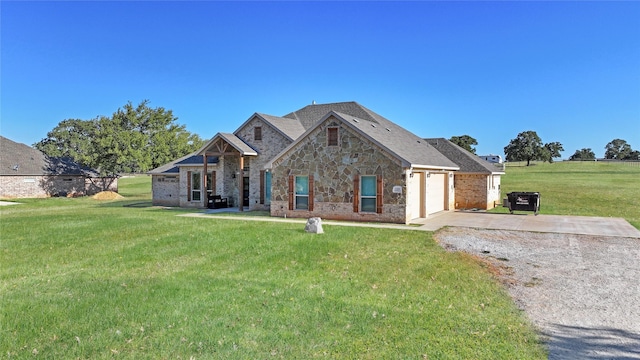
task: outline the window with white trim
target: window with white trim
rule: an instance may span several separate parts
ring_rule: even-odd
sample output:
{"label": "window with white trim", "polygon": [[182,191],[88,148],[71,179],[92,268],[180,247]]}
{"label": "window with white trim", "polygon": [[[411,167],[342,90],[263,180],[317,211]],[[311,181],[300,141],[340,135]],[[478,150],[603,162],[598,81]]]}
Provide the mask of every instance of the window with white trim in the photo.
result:
{"label": "window with white trim", "polygon": [[360,176],[360,212],[377,212],[377,176]]}
{"label": "window with white trim", "polygon": [[202,187],[201,180],[201,173],[197,172],[192,172],[191,175],[191,190],[190,188],[191,196],[191,201],[201,201],[202,197],[201,196]]}
{"label": "window with white trim", "polygon": [[295,210],[309,210],[309,176],[295,176]]}

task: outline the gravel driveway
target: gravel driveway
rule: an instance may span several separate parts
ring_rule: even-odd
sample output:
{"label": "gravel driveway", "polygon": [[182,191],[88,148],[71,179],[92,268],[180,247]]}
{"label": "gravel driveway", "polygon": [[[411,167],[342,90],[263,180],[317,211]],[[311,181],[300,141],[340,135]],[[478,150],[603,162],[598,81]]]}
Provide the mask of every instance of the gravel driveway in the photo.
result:
{"label": "gravel driveway", "polygon": [[466,228],[446,228],[436,232],[436,239],[447,249],[464,251],[487,258],[501,270],[503,280],[516,303],[539,329],[549,348],[549,359],[640,359],[640,239],[612,237],[499,230],[485,230]]}

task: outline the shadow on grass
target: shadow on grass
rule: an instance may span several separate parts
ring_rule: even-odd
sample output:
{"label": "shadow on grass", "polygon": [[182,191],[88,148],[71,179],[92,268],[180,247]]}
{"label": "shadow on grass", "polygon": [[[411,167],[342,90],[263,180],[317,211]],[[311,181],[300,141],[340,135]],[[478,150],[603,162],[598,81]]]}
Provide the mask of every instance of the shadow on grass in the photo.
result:
{"label": "shadow on grass", "polygon": [[640,333],[636,333],[625,330],[612,328],[594,328],[553,324],[549,333],[543,333],[548,337],[549,355],[549,359],[640,359]]}

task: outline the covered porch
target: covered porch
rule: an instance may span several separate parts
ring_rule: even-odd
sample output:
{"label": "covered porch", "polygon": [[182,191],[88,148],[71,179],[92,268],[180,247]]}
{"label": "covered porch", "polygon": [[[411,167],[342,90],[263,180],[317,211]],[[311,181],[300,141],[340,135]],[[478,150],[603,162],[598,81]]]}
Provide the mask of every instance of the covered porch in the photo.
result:
{"label": "covered porch", "polygon": [[[245,175],[245,158],[258,156],[257,152],[235,135],[230,133],[218,133],[196,153],[203,156],[203,183],[208,184],[213,182],[207,177],[209,176],[208,163],[207,159],[211,157],[217,157],[220,159],[217,176],[222,176],[221,189],[218,194],[213,184],[210,196],[218,196],[222,199],[226,199],[227,206],[237,208],[241,213],[248,204],[248,196],[249,186],[248,179]],[[203,201],[203,207],[208,207],[209,195]]]}

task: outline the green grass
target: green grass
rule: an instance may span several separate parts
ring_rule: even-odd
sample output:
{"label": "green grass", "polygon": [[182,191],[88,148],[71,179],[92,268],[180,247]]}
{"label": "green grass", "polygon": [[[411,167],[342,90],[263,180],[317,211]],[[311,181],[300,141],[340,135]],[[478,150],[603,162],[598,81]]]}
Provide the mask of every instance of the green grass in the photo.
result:
{"label": "green grass", "polygon": [[[533,166],[506,166],[506,175],[502,177],[502,194],[505,198],[507,193],[514,191],[536,191],[541,193],[541,214],[579,215],[586,216],[620,217],[625,219],[636,228],[640,229],[640,166],[627,164],[598,162],[560,162],[556,163],[537,163]],[[506,208],[499,208],[493,210],[497,212],[509,212]]]}
{"label": "green grass", "polygon": [[149,200],[149,177],[120,179],[120,191],[128,197],[118,201],[97,201],[89,198],[67,199],[27,199],[23,204],[0,208],[0,358],[135,358],[306,359],[310,358],[365,359],[391,358],[412,359],[544,359],[546,355],[534,332],[501,287],[482,264],[466,254],[444,252],[432,239],[431,233],[332,226],[325,226],[325,235],[305,234],[302,225],[178,217],[177,212],[153,207],[125,207],[121,205]]}

